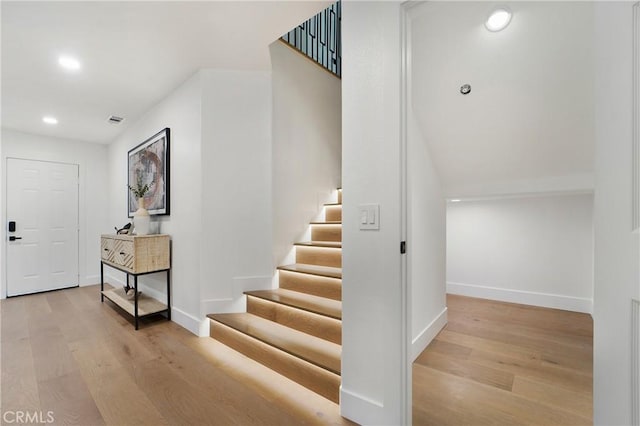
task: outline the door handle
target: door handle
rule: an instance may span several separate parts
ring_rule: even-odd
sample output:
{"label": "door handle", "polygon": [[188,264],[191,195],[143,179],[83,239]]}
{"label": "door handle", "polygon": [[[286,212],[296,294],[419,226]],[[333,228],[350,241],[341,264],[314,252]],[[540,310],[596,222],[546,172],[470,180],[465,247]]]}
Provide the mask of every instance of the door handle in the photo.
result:
{"label": "door handle", "polygon": [[22,238],[23,237],[10,236],[9,239],[9,241],[21,240]]}

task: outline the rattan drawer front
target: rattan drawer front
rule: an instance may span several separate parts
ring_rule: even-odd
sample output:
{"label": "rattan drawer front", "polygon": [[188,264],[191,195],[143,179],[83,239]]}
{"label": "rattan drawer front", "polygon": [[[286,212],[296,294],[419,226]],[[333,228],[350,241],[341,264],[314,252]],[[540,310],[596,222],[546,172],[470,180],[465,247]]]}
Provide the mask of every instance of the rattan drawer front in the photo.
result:
{"label": "rattan drawer front", "polygon": [[101,259],[109,261],[113,261],[113,252],[114,240],[110,238],[103,238],[105,237],[101,238]]}
{"label": "rattan drawer front", "polygon": [[138,274],[169,269],[170,267],[170,237],[167,235],[159,235],[136,236],[126,235],[103,235],[101,241],[101,259],[115,267],[121,268],[129,273]]}
{"label": "rattan drawer front", "polygon": [[113,262],[118,265],[122,267],[134,271],[134,241],[118,240],[114,240],[114,251]]}

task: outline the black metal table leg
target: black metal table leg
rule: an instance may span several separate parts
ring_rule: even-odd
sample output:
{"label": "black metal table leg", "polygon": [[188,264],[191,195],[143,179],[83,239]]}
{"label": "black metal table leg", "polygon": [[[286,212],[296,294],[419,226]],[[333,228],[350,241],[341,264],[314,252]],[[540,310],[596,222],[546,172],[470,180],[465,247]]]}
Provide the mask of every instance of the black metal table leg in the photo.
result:
{"label": "black metal table leg", "polygon": [[[138,330],[139,325],[138,322],[138,276],[134,274],[134,308],[135,326],[135,330]],[[127,275],[127,283],[129,278],[128,273]]]}
{"label": "black metal table leg", "polygon": [[104,294],[102,293],[104,290],[104,264],[101,260],[100,264],[100,268],[101,286],[101,302],[104,302]]}

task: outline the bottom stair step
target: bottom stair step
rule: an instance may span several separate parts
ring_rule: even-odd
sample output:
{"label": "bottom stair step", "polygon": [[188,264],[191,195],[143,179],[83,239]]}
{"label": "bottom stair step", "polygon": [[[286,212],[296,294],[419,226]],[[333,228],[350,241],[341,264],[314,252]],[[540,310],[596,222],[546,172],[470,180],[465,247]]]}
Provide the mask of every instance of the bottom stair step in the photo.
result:
{"label": "bottom stair step", "polygon": [[241,314],[210,314],[210,335],[217,340],[325,397],[337,403],[339,398],[341,346],[300,332],[251,314]]}

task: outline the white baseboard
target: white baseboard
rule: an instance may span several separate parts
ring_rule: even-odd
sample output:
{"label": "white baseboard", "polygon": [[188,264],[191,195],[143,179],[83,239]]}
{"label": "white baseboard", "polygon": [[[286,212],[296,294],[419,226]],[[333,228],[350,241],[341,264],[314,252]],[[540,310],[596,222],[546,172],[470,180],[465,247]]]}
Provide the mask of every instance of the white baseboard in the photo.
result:
{"label": "white baseboard", "polygon": [[233,288],[234,296],[240,296],[246,291],[268,290],[272,289],[272,276],[270,275],[268,276],[257,276],[235,277],[233,279]]}
{"label": "white baseboard", "polygon": [[251,276],[247,277],[234,277],[232,281],[233,289],[233,297],[229,298],[215,299],[206,299],[201,301],[201,314],[204,316],[211,313],[238,313],[246,311],[246,297],[243,292],[248,291],[269,290],[273,288],[272,276]]}
{"label": "white baseboard", "polygon": [[499,288],[459,283],[447,282],[447,293],[466,296],[537,306],[591,314],[593,311],[593,299],[582,298],[560,295]]}
{"label": "white baseboard", "polygon": [[201,300],[201,314],[206,315],[212,313],[240,313],[246,311],[246,296],[243,295],[236,298],[214,299]]}
{"label": "white baseboard", "polygon": [[[158,300],[162,301],[166,301],[166,291],[160,291],[153,288],[138,281],[138,290]],[[125,286],[125,280],[122,278],[127,277],[123,274],[121,279],[121,277],[110,274],[105,274],[105,282],[115,286]],[[130,285],[132,285],[133,280],[130,278]]]}
{"label": "white baseboard", "polygon": [[117,272],[116,272],[118,275],[113,275],[115,274],[105,272],[104,275],[104,282],[113,285],[124,285],[125,283],[124,279],[125,275],[126,274],[122,273],[121,272],[122,276],[119,275],[121,273]]}
{"label": "white baseboard", "polygon": [[194,334],[200,337],[209,336],[209,320],[205,318],[206,319],[199,319],[192,315],[187,313],[176,307],[172,307],[171,311],[172,315],[172,321],[176,323]]}
{"label": "white baseboard", "polygon": [[[205,318],[200,319],[172,305],[171,309],[172,321],[194,334],[200,337],[207,336],[209,335],[209,321]],[[139,290],[158,300],[166,300],[166,293],[157,290],[151,287],[139,283]],[[121,286],[125,284],[124,278],[126,276],[122,273],[122,277],[113,275],[109,273],[105,273],[105,281],[113,285]]]}
{"label": "white baseboard", "polygon": [[91,276],[86,276],[81,279],[79,285],[81,287],[89,286],[99,284],[100,282],[100,276],[98,275],[89,275]]}
{"label": "white baseboard", "polygon": [[383,420],[384,416],[384,405],[380,402],[368,398],[346,389],[341,384],[340,389],[340,415],[359,424],[367,425],[378,424],[383,424],[388,423]]}
{"label": "white baseboard", "polygon": [[447,308],[445,307],[439,315],[426,327],[418,335],[412,342],[412,363],[418,357],[435,337],[444,327],[447,323]]}

